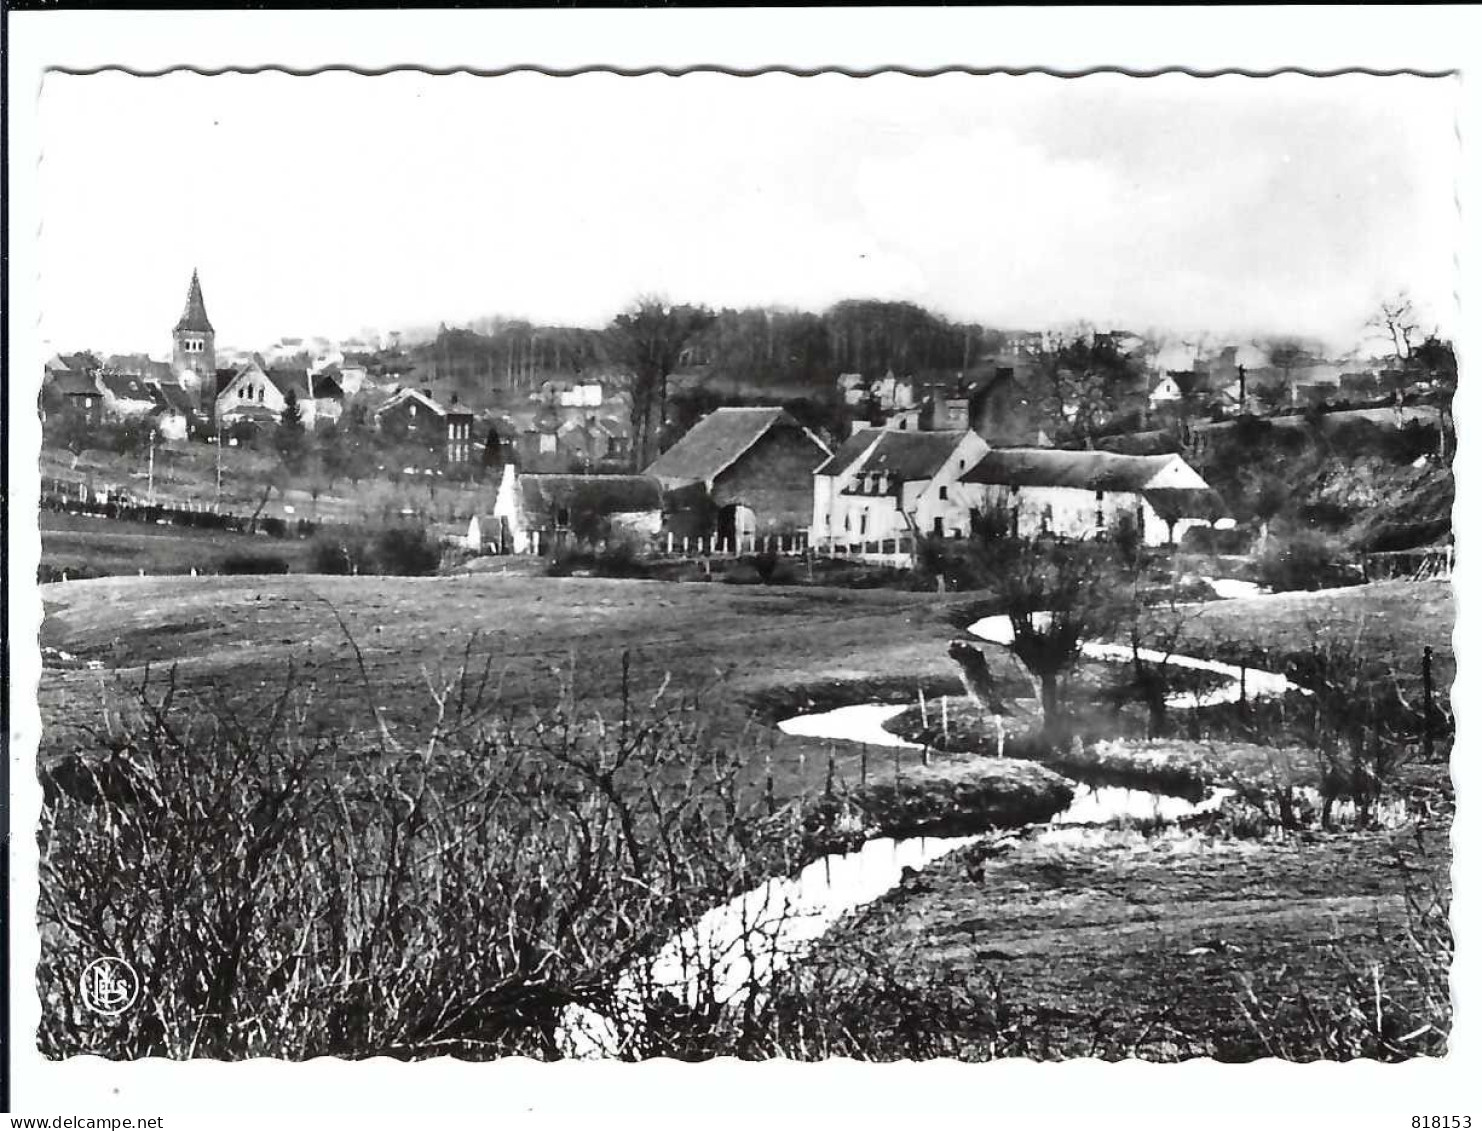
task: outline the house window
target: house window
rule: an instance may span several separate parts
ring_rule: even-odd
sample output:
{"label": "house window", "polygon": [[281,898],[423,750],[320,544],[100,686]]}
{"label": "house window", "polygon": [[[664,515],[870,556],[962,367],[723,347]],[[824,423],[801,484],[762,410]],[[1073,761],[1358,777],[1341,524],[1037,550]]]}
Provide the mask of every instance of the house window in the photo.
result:
{"label": "house window", "polygon": [[868,512],[862,512],[860,516],[859,531],[861,535],[867,534],[867,528]]}
{"label": "house window", "polygon": [[846,511],[844,518],[844,529],[846,533],[852,531],[851,519],[851,515]]}
{"label": "house window", "polygon": [[1053,523],[1053,514],[1052,507],[1048,505],[1043,510],[1041,521],[1041,527],[1043,533],[1050,533]]}
{"label": "house window", "polygon": [[557,509],[556,514],[556,523],[557,527],[564,528],[568,527],[570,522],[570,508],[562,507]]}
{"label": "house window", "polygon": [[944,535],[944,519],[939,516],[934,519],[934,534],[939,537]]}
{"label": "house window", "polygon": [[948,497],[948,489],[946,485],[939,486],[939,499],[942,501],[946,501]]}

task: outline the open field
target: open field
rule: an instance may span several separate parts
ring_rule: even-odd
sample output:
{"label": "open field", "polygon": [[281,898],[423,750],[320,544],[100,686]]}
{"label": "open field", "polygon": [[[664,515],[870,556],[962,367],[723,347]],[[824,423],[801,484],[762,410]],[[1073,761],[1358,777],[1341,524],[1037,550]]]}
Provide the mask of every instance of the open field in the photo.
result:
{"label": "open field", "polygon": [[[1445,984],[1444,950],[1410,942],[1416,893],[1445,896],[1451,790],[1440,765],[1404,781],[1426,795],[1392,830],[1293,833],[1259,839],[1229,823],[1183,830],[1070,828],[955,852],[830,930],[822,946],[781,985],[761,1023],[778,1025],[772,1043],[717,1051],[814,1056],[1144,1055],[1152,1058],[1376,1055],[1352,1006],[1354,981],[1382,971],[1390,1056],[1439,1051],[1442,1033],[1425,1029],[1410,1046],[1393,1043],[1441,1017],[1435,986]],[[188,713],[260,719],[286,688],[320,725],[343,735],[360,727],[368,750],[373,707],[395,736],[417,737],[432,723],[432,691],[455,681],[461,664],[489,672],[500,710],[518,713],[552,708],[563,697],[616,723],[625,685],[642,702],[662,685],[696,692],[706,727],[695,740],[733,751],[756,807],[765,765],[780,803],[842,795],[899,809],[899,781],[913,782],[916,754],[779,734],[774,722],[797,712],[868,701],[902,704],[955,692],[958,680],[946,650],[964,598],[897,592],[488,575],[425,578],[293,576],[105,579],[46,586],[42,641],[52,658],[40,685],[44,758],[81,744],[113,695],[173,666],[177,705]],[[1389,583],[1339,592],[1221,602],[1199,610],[1200,641],[1268,656],[1300,653],[1309,612],[1345,632],[1362,623],[1377,655],[1407,656],[1433,641],[1440,671],[1450,672],[1450,587],[1433,583]],[[761,839],[745,847],[746,870],[706,881],[730,896],[797,851],[770,845],[764,805],[751,811]],[[959,794],[994,764],[971,751],[932,755],[930,793]],[[1205,779],[1244,778],[1262,753],[1232,746],[1229,765],[1205,766]],[[1022,682],[1002,647],[984,647],[997,679]],[[558,807],[569,782],[546,781],[535,795]],[[800,1000],[811,1002],[802,1027],[790,1023]]]}
{"label": "open field", "polygon": [[141,568],[147,575],[219,572],[227,558],[241,555],[282,557],[294,573],[308,569],[311,544],[307,539],[279,538],[177,526],[118,521],[100,517],[42,510],[39,515],[42,544],[41,566],[55,575],[67,570],[71,577],[102,575],[135,576]]}
{"label": "open field", "polygon": [[[181,703],[197,699],[209,710],[262,711],[288,683],[327,727],[364,727],[372,700],[392,730],[406,734],[426,727],[433,710],[429,687],[455,677],[467,654],[472,681],[487,668],[504,710],[523,711],[553,705],[568,679],[583,703],[611,711],[621,698],[623,651],[631,651],[630,687],[648,696],[667,680],[674,691],[709,685],[704,706],[718,738],[752,737],[775,749],[777,788],[784,792],[799,774],[816,786],[826,771],[823,741],[783,736],[770,723],[796,708],[796,686],[843,687],[882,679],[907,698],[958,686],[945,646],[952,632],[941,619],[939,597],[907,593],[489,575],[438,578],[287,576],[283,577],[107,578],[42,587],[46,610],[41,643],[75,656],[79,668],[45,671],[40,692],[47,750],[61,749],[101,715],[101,683],[137,686],[149,664],[157,681],[173,664]],[[839,747],[838,772],[856,777],[859,752]],[[886,760],[877,750],[873,760],[883,773]]]}
{"label": "open field", "polygon": [[[816,741],[783,737],[769,725],[789,713],[859,701],[899,702],[961,691],[946,647],[954,632],[946,622],[956,599],[883,590],[734,586],[486,574],[443,578],[220,577],[185,579],[113,578],[46,586],[42,643],[104,666],[109,677],[137,681],[145,664],[159,670],[175,664],[181,692],[244,706],[281,692],[287,679],[335,720],[361,713],[368,688],[390,725],[414,729],[429,718],[428,681],[452,677],[468,654],[471,669],[491,671],[505,706],[521,709],[550,703],[566,679],[584,699],[611,706],[621,691],[621,654],[632,652],[631,687],[650,692],[667,678],[678,688],[718,682],[705,701],[723,733],[738,734],[761,727],[784,750]],[[1191,654],[1204,645],[1226,657],[1254,663],[1306,648],[1304,617],[1322,617],[1333,632],[1363,629],[1370,653],[1416,658],[1427,642],[1436,649],[1437,686],[1445,689],[1455,669],[1449,639],[1453,602],[1448,584],[1391,582],[1345,591],[1209,603],[1186,626]],[[88,714],[98,697],[99,671],[47,671],[40,690],[49,746]],[[1005,649],[988,645],[983,652],[1005,686],[1022,687],[1025,678]]]}

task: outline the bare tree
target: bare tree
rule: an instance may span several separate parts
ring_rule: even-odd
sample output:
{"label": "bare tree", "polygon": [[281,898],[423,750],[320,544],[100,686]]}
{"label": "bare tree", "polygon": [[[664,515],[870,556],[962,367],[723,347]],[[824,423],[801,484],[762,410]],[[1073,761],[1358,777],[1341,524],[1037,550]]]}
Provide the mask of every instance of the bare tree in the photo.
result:
{"label": "bare tree", "polygon": [[1123,351],[1114,336],[1096,333],[1087,327],[1078,327],[1072,336],[1053,340],[1033,355],[1033,379],[1045,409],[1070,441],[1077,442],[1088,440],[1093,431],[1113,418],[1137,389],[1141,375],[1138,362]]}
{"label": "bare tree", "polygon": [[1389,356],[1396,369],[1403,373],[1410,371],[1415,351],[1415,339],[1418,333],[1418,325],[1412,301],[1404,291],[1381,302],[1379,310],[1366,324],[1381,332],[1390,342],[1392,351]]}
{"label": "bare tree", "polygon": [[635,468],[642,469],[657,453],[657,435],[666,422],[669,378],[678,366],[683,352],[694,336],[711,324],[715,317],[707,308],[684,305],[668,305],[657,297],[645,297],[614,319],[607,332],[607,340],[615,358],[632,369],[630,413]]}
{"label": "bare tree", "polygon": [[1082,645],[1095,636],[1109,634],[1125,614],[1125,596],[1120,583],[1120,570],[1105,547],[1090,543],[1042,539],[1032,542],[1005,539],[992,567],[1012,631],[1010,649],[1039,684],[1045,735],[1056,743],[1064,739],[1066,718],[1061,704],[1060,681],[1078,659]]}

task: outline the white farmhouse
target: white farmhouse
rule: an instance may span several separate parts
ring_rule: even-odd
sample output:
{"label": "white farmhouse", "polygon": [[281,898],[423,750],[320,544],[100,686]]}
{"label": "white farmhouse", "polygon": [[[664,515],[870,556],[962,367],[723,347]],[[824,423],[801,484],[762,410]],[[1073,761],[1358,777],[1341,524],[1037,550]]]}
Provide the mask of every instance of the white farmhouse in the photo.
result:
{"label": "white farmhouse", "polygon": [[816,546],[872,542],[929,533],[958,537],[969,533],[971,507],[976,495],[963,489],[960,478],[988,451],[988,444],[973,431],[924,432],[895,429],[861,429],[851,436],[840,450],[814,472],[814,513],[809,535]]}
{"label": "white farmhouse", "polygon": [[1105,452],[1032,449],[993,449],[963,476],[962,489],[972,496],[972,507],[980,512],[999,511],[1008,519],[1011,533],[1018,538],[1044,534],[1075,538],[1110,535],[1125,515],[1135,523],[1145,545],[1177,543],[1192,526],[1231,525],[1221,498],[1187,462],[1177,455],[1136,456]]}

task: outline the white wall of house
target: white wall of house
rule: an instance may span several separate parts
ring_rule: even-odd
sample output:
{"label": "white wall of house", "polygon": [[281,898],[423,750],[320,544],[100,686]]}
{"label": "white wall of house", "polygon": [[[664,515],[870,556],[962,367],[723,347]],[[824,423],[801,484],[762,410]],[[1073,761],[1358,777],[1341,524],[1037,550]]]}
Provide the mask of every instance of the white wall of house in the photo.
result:
{"label": "white wall of house", "polygon": [[[510,464],[504,464],[492,514],[494,519],[504,519],[508,523],[512,538],[512,550],[515,554],[528,552],[530,548],[530,537],[524,526],[522,510],[519,504],[518,477],[515,467]],[[485,542],[493,540],[499,533],[495,531],[485,531]]]}
{"label": "white wall of house", "polygon": [[961,484],[961,490],[970,498],[969,509],[982,510],[1000,506],[1011,517],[1017,515],[1016,534],[1021,537],[1031,537],[1042,532],[1070,538],[1091,538],[1104,531],[1109,537],[1124,514],[1139,521],[1143,544],[1152,547],[1179,541],[1190,528],[1209,525],[1206,519],[1192,518],[1180,519],[1171,525],[1160,517],[1139,492],[1104,492],[1068,487],[1013,487],[1001,485]]}
{"label": "white wall of house", "polygon": [[939,528],[945,537],[967,536],[971,529],[970,517],[974,495],[969,485],[961,482],[961,477],[978,464],[989,449],[989,445],[975,433],[968,433],[957,446],[950,457],[920,491],[917,497],[906,500],[907,504],[922,534],[931,534]]}
{"label": "white wall of house", "polygon": [[923,535],[934,532],[939,518],[945,536],[966,535],[970,532],[970,513],[979,496],[967,485],[960,482],[962,476],[980,461],[990,446],[974,432],[966,435],[931,478],[903,483],[899,493],[863,494],[853,493],[855,469],[869,459],[873,446],[839,476],[814,475],[814,519],[809,533],[815,544],[844,540],[856,541],[910,536],[912,520]]}
{"label": "white wall of house", "polygon": [[188,438],[189,424],[185,415],[175,411],[167,411],[160,414],[157,421],[157,429],[161,437],[167,441],[182,441]]}
{"label": "white wall of house", "polygon": [[[973,496],[972,508],[982,510],[1000,508],[1011,517],[1017,515],[1016,534],[1021,537],[1031,537],[1042,532],[1073,538],[1093,537],[1099,532],[1113,532],[1122,514],[1136,517],[1146,506],[1140,494],[1124,492],[1104,492],[1068,487],[1014,487],[1002,485],[963,485]],[[1153,529],[1154,544],[1161,542]]]}

